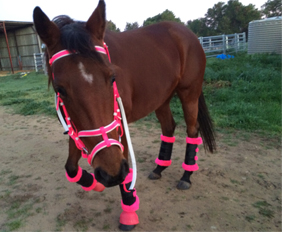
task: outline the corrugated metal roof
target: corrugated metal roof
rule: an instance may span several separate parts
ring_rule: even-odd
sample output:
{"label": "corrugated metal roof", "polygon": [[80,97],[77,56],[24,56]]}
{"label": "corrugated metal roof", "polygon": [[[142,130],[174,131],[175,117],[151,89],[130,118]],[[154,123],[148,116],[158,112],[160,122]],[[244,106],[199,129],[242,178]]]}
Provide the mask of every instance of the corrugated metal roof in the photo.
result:
{"label": "corrugated metal roof", "polygon": [[[21,28],[30,27],[28,26],[33,26],[33,22],[28,22],[16,21],[0,21],[0,25],[2,25],[3,22],[5,23],[5,27],[7,32],[9,31],[16,30]],[[2,26],[0,26],[0,33],[3,32],[4,34]]]}
{"label": "corrugated metal roof", "polygon": [[261,53],[274,53],[281,54],[281,48],[282,44],[281,41],[282,21],[282,17],[280,16],[278,17],[274,17],[262,20],[259,20],[253,21],[249,23],[248,34],[248,54]]}
{"label": "corrugated metal roof", "polygon": [[[37,53],[40,52],[40,42],[37,36],[32,22],[5,21],[0,21],[0,70],[11,70],[30,69],[34,69],[34,62],[33,53]],[[6,28],[7,34],[4,33],[3,22]],[[6,38],[6,34],[7,36],[8,43],[7,45]]]}
{"label": "corrugated metal roof", "polygon": [[278,21],[282,19],[282,16],[275,16],[277,17],[272,17],[259,20],[254,20],[249,23],[249,24],[256,23],[266,23],[272,21],[278,20]]}

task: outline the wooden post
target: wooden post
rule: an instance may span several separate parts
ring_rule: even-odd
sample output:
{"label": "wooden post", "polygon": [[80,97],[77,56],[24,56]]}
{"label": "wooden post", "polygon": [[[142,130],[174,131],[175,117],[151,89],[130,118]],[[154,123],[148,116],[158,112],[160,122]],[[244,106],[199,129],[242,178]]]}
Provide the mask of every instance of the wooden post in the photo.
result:
{"label": "wooden post", "polygon": [[5,22],[3,22],[2,25],[3,27],[6,40],[7,47],[9,55],[10,63],[12,74],[14,74],[14,71],[12,61],[10,50],[9,45],[8,38],[5,25]]}

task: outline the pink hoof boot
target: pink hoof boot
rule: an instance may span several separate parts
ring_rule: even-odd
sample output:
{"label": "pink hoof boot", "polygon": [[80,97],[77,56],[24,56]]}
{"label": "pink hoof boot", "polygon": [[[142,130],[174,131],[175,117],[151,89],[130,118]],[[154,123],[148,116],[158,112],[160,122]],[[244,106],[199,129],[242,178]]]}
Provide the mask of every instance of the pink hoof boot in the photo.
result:
{"label": "pink hoof boot", "polygon": [[123,211],[120,216],[120,223],[124,225],[135,225],[139,224],[139,221],[138,216],[136,212],[127,212]]}
{"label": "pink hoof boot", "polygon": [[[122,195],[121,206],[123,211],[120,216],[120,222],[119,229],[123,231],[130,231],[135,228],[135,226],[140,223],[139,222],[138,216],[136,212],[139,208],[139,204],[140,204],[135,187],[133,190],[127,190],[129,187],[131,183],[133,170],[131,168],[130,171],[124,181],[120,186],[121,193]],[[125,200],[126,204],[123,204]]]}
{"label": "pink hoof boot", "polygon": [[105,187],[104,185],[98,182],[97,182],[95,187],[94,187],[93,191],[101,192],[104,191]]}
{"label": "pink hoof boot", "polygon": [[119,229],[123,231],[130,231],[139,223],[138,214],[137,216],[136,212],[127,212],[123,211],[120,216],[120,224]]}

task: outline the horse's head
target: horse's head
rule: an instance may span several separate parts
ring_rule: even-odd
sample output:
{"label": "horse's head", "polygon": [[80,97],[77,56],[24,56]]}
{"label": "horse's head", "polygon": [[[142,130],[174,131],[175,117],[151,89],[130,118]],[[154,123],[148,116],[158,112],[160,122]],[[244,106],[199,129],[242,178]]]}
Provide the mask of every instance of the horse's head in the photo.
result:
{"label": "horse's head", "polygon": [[[113,80],[114,75],[113,68],[106,54],[97,53],[95,46],[103,47],[106,22],[105,19],[105,5],[104,1],[100,0],[97,7],[86,23],[76,22],[66,16],[61,16],[56,18],[51,22],[39,7],[34,8],[34,23],[38,34],[47,47],[47,57],[52,58],[61,51],[65,51],[67,55],[62,55],[57,59],[53,59],[52,65],[48,65],[49,71],[49,80],[64,106],[66,111],[63,114],[68,114],[71,119],[71,124],[75,131],[80,132],[82,131],[81,136],[87,130],[96,130],[96,135],[91,134],[89,137],[79,136],[86,149],[90,152],[100,143],[106,141],[106,149],[97,149],[92,159],[88,160],[95,171],[95,178],[107,187],[119,184],[123,181],[129,171],[129,167],[123,153],[121,144],[109,143],[109,141],[119,141],[119,132],[116,128],[110,131],[104,128],[116,120],[114,120],[114,105]],[[80,152],[77,147],[74,139],[70,141],[69,155],[75,157]]]}

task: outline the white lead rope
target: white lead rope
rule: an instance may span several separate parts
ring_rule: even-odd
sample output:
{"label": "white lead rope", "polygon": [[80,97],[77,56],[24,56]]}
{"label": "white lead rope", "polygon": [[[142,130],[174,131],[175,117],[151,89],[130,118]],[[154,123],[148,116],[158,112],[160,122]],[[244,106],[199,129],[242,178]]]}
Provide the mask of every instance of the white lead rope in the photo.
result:
{"label": "white lead rope", "polygon": [[121,115],[122,117],[124,130],[126,137],[127,142],[130,155],[131,159],[132,166],[133,172],[133,176],[131,184],[129,190],[133,190],[134,187],[136,182],[137,174],[136,161],[134,152],[131,140],[130,133],[128,127],[128,125],[124,109],[122,101],[120,97],[118,97],[117,100],[121,111]]}

